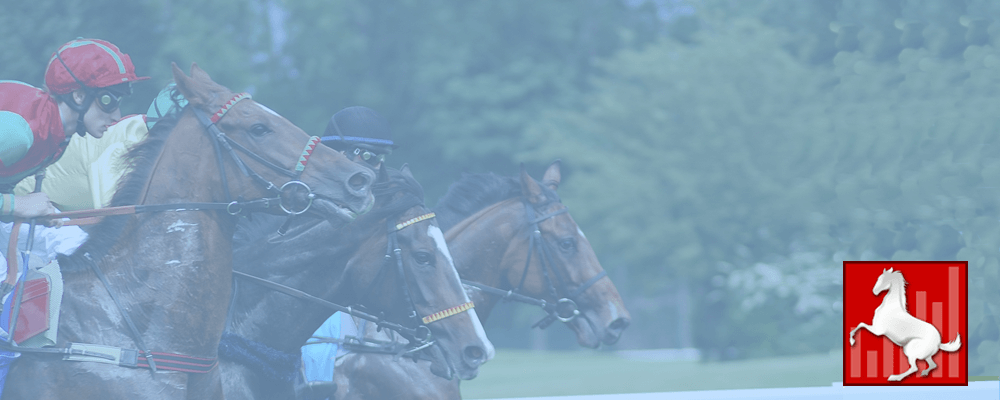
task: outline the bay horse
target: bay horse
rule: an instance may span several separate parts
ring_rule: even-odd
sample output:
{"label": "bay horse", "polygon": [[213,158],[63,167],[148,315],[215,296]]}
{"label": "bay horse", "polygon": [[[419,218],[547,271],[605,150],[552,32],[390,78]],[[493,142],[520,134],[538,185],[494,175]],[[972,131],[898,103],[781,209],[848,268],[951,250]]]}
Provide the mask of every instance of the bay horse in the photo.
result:
{"label": "bay horse", "polygon": [[[231,285],[232,236],[241,204],[236,198],[254,199],[283,194],[277,205],[293,212],[308,212],[327,218],[349,218],[370,208],[374,200],[370,190],[375,174],[322,145],[284,118],[243,94],[236,94],[215,82],[194,63],[189,77],[174,64],[173,74],[178,90],[190,103],[179,115],[157,123],[145,140],[131,149],[127,157],[132,167],[112,201],[113,206],[172,204],[157,212],[107,217],[90,231],[89,239],[71,256],[58,259],[65,283],[59,324],[57,349],[81,343],[109,346],[104,353],[92,346],[67,358],[86,358],[88,362],[62,361],[62,356],[24,352],[12,365],[3,399],[223,399],[217,357]],[[189,211],[198,207],[194,201],[230,206],[210,211]],[[264,201],[259,208],[278,209],[269,201]],[[289,181],[294,191],[278,191]],[[197,369],[202,373],[185,373],[186,368]]]}
{"label": "bay horse", "polygon": [[[547,309],[549,315],[535,326],[543,327],[555,320],[563,321],[575,332],[580,346],[595,348],[602,343],[610,345],[617,341],[631,319],[617,290],[605,273],[587,239],[568,213],[556,192],[561,180],[561,163],[557,160],[548,167],[540,184],[527,174],[523,166],[518,177],[503,177],[492,174],[467,174],[451,185],[435,208],[457,268],[477,306],[481,320],[485,321],[493,307],[501,300],[533,297],[530,301]],[[341,358],[335,370],[335,381],[338,387],[337,399],[459,399],[459,383],[433,378],[425,361],[398,360],[378,354],[350,353]],[[474,285],[494,289],[491,293]],[[366,334],[377,335],[370,330]]]}
{"label": "bay horse", "polygon": [[[314,295],[338,304],[359,304],[373,314],[383,314],[390,321],[406,322],[410,313],[427,316],[470,302],[454,267],[443,234],[423,201],[423,190],[405,165],[400,171],[392,170],[373,187],[377,203],[371,211],[344,227],[325,221],[308,221],[292,225],[284,235],[276,231],[282,221],[262,221],[258,218],[238,235],[234,256],[234,268]],[[293,379],[298,371],[300,349],[323,322],[332,315],[334,311],[238,280],[238,286],[227,334],[239,335],[232,345],[241,347],[229,361],[224,353],[220,363],[227,399],[263,399],[294,398]],[[438,356],[430,369],[435,375],[471,379],[477,375],[479,365],[493,357],[495,351],[485,335],[474,308],[434,322],[424,321],[443,356]]]}

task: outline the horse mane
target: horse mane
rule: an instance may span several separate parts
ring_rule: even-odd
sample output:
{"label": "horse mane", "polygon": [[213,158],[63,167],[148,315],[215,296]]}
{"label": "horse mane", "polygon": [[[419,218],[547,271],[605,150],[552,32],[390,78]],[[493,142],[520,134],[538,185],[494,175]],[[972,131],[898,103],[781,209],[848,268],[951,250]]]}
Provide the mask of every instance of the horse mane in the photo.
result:
{"label": "horse mane", "polygon": [[[182,113],[178,112],[160,119],[148,133],[147,138],[131,147],[122,160],[131,171],[122,177],[111,201],[111,206],[133,205],[137,203],[155,166],[156,161],[162,151],[167,138],[176,126]],[[83,255],[88,254],[95,262],[103,257],[116,243],[130,221],[130,215],[107,216],[92,229],[88,231],[88,239],[70,256],[59,256],[60,269],[64,272],[74,272],[88,269]]]}
{"label": "horse mane", "polygon": [[[438,222],[442,230],[446,231],[463,220],[491,205],[507,199],[523,197],[520,179],[515,176],[500,176],[493,173],[483,173],[473,174],[465,173],[459,180],[451,184],[447,192],[438,202],[434,209],[437,215]],[[540,185],[547,200],[543,205],[561,201],[557,193],[544,185]]]}
{"label": "horse mane", "polygon": [[898,291],[898,295],[900,299],[900,303],[903,310],[907,310],[907,303],[905,294],[906,282],[901,272],[897,271],[893,271],[888,274],[887,278],[890,288],[899,287],[901,290]]}

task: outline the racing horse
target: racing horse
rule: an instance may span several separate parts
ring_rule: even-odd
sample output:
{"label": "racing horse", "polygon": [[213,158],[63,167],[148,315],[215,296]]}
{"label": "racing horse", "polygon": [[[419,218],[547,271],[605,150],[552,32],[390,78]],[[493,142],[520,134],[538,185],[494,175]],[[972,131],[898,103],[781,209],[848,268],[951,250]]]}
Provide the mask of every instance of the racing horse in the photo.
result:
{"label": "racing horse", "polygon": [[[605,273],[587,239],[568,213],[556,192],[561,180],[560,162],[556,160],[548,167],[540,183],[528,175],[522,167],[518,177],[503,177],[492,174],[468,174],[452,185],[435,208],[457,268],[477,306],[481,320],[485,321],[493,307],[501,300],[517,300],[540,306],[549,314],[535,326],[543,328],[556,320],[566,323],[576,333],[579,345],[592,348],[617,342],[631,318],[617,290]],[[338,388],[337,399],[460,399],[459,383],[433,378],[425,361],[414,362],[370,353],[350,353],[340,359],[334,372]],[[370,336],[377,334],[370,329],[365,333]]]}
{"label": "racing horse", "polygon": [[[384,314],[386,320],[405,322],[414,314],[424,318],[417,322],[426,325],[437,345],[430,348],[436,352],[431,370],[439,376],[470,379],[476,376],[479,365],[493,357],[494,349],[486,337],[474,308],[436,321],[426,317],[470,302],[460,282],[442,232],[423,202],[423,190],[405,166],[382,174],[372,191],[376,194],[376,206],[344,228],[326,221],[308,221],[292,225],[283,235],[276,230],[282,221],[255,222],[238,234],[234,257],[234,269],[342,304],[359,304],[372,314]],[[240,346],[239,351],[223,351],[221,363],[225,393],[228,399],[261,399],[294,398],[293,380],[297,373],[300,349],[317,329],[335,311],[266,288],[258,284],[238,280],[237,293],[231,311],[233,315],[222,346]],[[230,339],[229,333],[240,337]]]}
{"label": "racing horse", "polygon": [[133,215],[108,216],[91,230],[89,238],[73,255],[59,259],[65,285],[56,346],[32,351],[25,349],[10,370],[3,399],[223,399],[217,356],[231,285],[232,238],[238,215],[249,210],[303,212],[332,219],[351,218],[371,207],[374,200],[370,190],[375,174],[323,145],[284,118],[243,94],[236,94],[215,82],[193,63],[190,77],[173,64],[173,73],[179,93],[191,103],[178,115],[158,122],[145,139],[130,150],[126,158],[132,169],[123,179],[111,203],[116,206],[135,205]]}

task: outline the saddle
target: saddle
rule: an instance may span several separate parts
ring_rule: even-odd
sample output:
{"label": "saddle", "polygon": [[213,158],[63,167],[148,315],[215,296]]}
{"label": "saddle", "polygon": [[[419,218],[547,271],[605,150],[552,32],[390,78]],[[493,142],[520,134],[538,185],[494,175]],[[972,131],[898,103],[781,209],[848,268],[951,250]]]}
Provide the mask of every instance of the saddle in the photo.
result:
{"label": "saddle", "polygon": [[[43,265],[40,259],[32,256],[24,284],[20,308],[18,312],[14,335],[14,342],[23,347],[43,347],[55,344],[58,324],[59,308],[62,296],[62,278],[57,261]],[[13,314],[14,300],[18,292],[14,291],[4,302],[3,315],[0,319],[4,322],[4,326],[9,326],[9,319]]]}

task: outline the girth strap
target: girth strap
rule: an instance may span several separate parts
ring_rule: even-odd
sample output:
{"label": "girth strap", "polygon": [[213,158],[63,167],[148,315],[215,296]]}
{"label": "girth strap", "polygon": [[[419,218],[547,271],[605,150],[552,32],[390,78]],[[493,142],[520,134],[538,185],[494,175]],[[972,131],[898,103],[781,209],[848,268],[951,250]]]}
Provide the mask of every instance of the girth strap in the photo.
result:
{"label": "girth strap", "polygon": [[[138,350],[101,345],[78,343],[70,343],[66,350],[63,359],[67,361],[90,362],[96,362],[132,368],[154,369],[150,364],[156,364],[157,370],[175,371],[189,373],[209,373],[218,365],[218,359],[197,357],[173,353],[150,352],[154,361],[150,363],[148,357],[142,354]],[[24,348],[17,351],[25,351]]]}
{"label": "girth strap", "polygon": [[218,358],[202,358],[172,353],[152,352],[152,356],[155,361],[151,361],[145,356],[139,355],[135,367],[140,368],[147,368],[154,369],[154,363],[161,369],[165,370],[192,373],[207,373],[213,370],[218,364]]}

